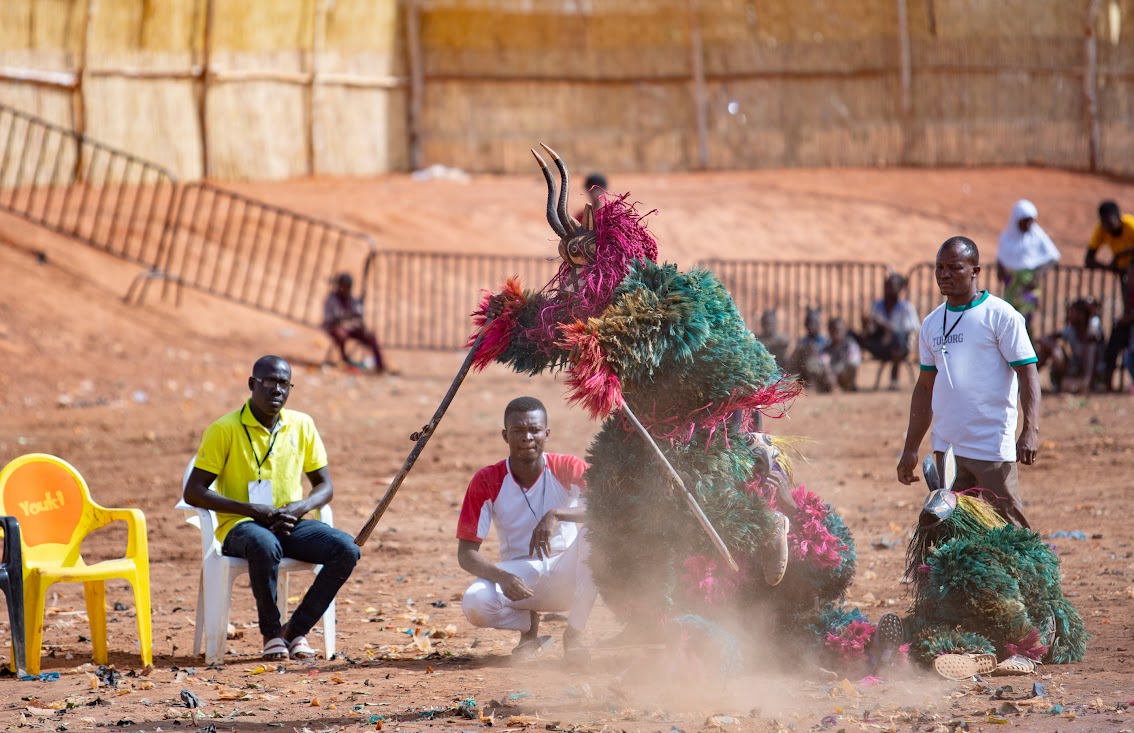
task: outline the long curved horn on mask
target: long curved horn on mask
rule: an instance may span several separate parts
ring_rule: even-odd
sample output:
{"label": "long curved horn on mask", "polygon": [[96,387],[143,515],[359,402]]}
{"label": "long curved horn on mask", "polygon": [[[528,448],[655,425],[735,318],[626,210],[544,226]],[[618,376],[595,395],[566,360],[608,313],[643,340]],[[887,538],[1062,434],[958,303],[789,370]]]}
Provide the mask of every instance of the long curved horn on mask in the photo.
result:
{"label": "long curved horn on mask", "polygon": [[558,216],[569,236],[575,233],[574,219],[567,214],[567,203],[569,192],[569,175],[565,164],[555,151],[543,143],[539,144],[551,155],[556,166],[560,174],[561,182],[561,188],[558,199]]}
{"label": "long curved horn on mask", "polygon": [[556,188],[554,179],[547,165],[540,155],[531,149],[532,154],[536,159],[544,176],[548,191],[546,210],[546,217],[549,224],[553,230],[558,236],[562,237],[566,236],[566,230],[564,226],[561,222],[555,208],[556,196]]}

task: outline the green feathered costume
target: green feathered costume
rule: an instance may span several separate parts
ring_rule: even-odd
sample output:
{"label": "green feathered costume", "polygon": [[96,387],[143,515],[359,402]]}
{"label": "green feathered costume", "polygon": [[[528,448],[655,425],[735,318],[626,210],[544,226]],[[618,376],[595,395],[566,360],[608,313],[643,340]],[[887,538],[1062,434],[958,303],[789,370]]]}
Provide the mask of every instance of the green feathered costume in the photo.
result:
{"label": "green feathered costume", "polygon": [[992,653],[1003,659],[1018,654],[1038,661],[1059,664],[1081,661],[1089,638],[1077,610],[1062,594],[1059,558],[1035,531],[1009,526],[988,502],[976,495],[956,494],[956,508],[937,524],[925,521],[926,511],[907,550],[907,575],[913,580],[915,599],[907,624],[913,634],[912,656],[929,665],[939,654]]}

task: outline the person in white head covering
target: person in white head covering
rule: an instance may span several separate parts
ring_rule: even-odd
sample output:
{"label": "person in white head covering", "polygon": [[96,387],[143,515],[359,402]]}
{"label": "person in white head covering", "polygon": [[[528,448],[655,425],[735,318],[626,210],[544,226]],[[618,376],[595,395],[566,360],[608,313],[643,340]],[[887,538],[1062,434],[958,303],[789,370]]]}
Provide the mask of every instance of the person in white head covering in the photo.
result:
{"label": "person in white head covering", "polygon": [[1029,329],[1033,313],[1038,309],[1038,296],[1043,274],[1059,262],[1060,253],[1048,235],[1036,221],[1038,214],[1037,207],[1028,199],[1021,199],[1015,203],[1008,226],[1000,234],[997,256],[997,275],[1005,283],[1004,298],[1024,316]]}

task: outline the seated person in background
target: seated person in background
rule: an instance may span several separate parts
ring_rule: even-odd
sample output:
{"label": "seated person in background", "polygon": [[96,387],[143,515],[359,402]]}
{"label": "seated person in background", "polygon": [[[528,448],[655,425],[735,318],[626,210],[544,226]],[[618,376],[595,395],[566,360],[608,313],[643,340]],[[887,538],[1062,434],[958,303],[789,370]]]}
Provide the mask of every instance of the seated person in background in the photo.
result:
{"label": "seated person in background", "polygon": [[[1112,389],[1113,374],[1118,366],[1118,360],[1131,344],[1131,328],[1134,323],[1134,246],[1134,215],[1122,214],[1115,201],[1103,201],[1098,208],[1099,220],[1091,237],[1086,255],[1085,266],[1092,269],[1107,269],[1119,275],[1124,303],[1126,307],[1122,318],[1115,322],[1103,356],[1103,381],[1106,390]],[[1097,252],[1104,247],[1111,251],[1110,263],[1098,262]]]}
{"label": "seated person in background", "polygon": [[896,273],[890,273],[883,282],[883,298],[874,302],[869,313],[863,318],[864,326],[862,333],[851,332],[851,336],[862,348],[876,359],[890,364],[890,390],[897,390],[900,367],[910,354],[910,337],[920,329],[920,319],[912,303],[901,297],[907,285],[906,278]]}
{"label": "seated person in background", "polygon": [[[265,660],[308,659],[316,654],[304,637],[323,614],[358,562],[360,553],[351,536],[320,521],[302,518],[331,502],[333,494],[326,451],[312,419],[306,414],[283,409],[291,390],[291,368],[283,358],[269,355],[258,359],[247,382],[252,395],[242,407],[217,420],[206,429],[182,497],[188,504],[217,512],[218,527],[216,533],[224,555],[248,560],[250,587],[255,598]],[[282,625],[276,597],[279,565],[283,556],[323,566],[289,620]],[[313,485],[309,496],[303,497],[302,475]]]}
{"label": "seated person in background", "polygon": [[804,323],[806,334],[799,339],[791,355],[789,372],[797,374],[807,387],[823,393],[830,392],[833,387],[833,376],[829,368],[827,350],[830,341],[820,332],[821,324],[819,309],[808,308]]}
{"label": "seated person in background", "polygon": [[338,347],[344,364],[352,365],[346,351],[347,340],[354,339],[360,341],[370,349],[373,355],[375,373],[382,373],[386,369],[375,334],[365,326],[361,299],[352,296],[353,277],[344,271],[335,278],[335,287],[325,300],[323,327]]}
{"label": "seated person in background", "polygon": [[840,316],[832,316],[828,322],[828,332],[830,343],[827,349],[828,363],[834,382],[844,391],[857,391],[857,372],[862,360],[861,350],[856,342],[850,338],[845,320]]}
{"label": "seated person in background", "polygon": [[761,330],[758,336],[759,340],[773,357],[781,370],[787,371],[789,364],[788,360],[790,345],[789,337],[784,333],[778,330],[778,317],[775,309],[768,309],[762,313],[760,321]]}
{"label": "seated person in background", "polygon": [[1092,305],[1088,299],[1079,299],[1068,305],[1066,326],[1059,332],[1042,338],[1037,345],[1038,367],[1050,363],[1050,378],[1054,392],[1081,394],[1089,393],[1096,368],[1097,361],[1102,348],[1102,333],[1097,318],[1092,318]]}
{"label": "seated person in background", "polygon": [[[519,644],[511,652],[519,659],[537,655],[551,637],[539,637],[540,612],[569,612],[563,640],[565,658],[585,659],[582,634],[598,594],[586,561],[589,550],[583,526],[586,463],[575,456],[543,452],[550,434],[545,406],[533,397],[522,397],[512,400],[505,409],[502,436],[509,449],[509,458],[477,471],[466,492],[457,528],[459,566],[477,578],[463,594],[463,609],[467,620],[476,627],[514,630],[520,632]],[[492,563],[480,550],[491,526],[495,527],[500,546],[500,563]]]}

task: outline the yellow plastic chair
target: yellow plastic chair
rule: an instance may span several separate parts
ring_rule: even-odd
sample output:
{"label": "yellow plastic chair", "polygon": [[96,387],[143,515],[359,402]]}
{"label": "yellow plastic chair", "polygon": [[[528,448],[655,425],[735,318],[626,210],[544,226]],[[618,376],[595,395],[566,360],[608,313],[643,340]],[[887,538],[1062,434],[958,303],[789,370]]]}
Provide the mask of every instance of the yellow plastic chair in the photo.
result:
{"label": "yellow plastic chair", "polygon": [[[108,661],[105,581],[111,579],[127,580],[133,588],[142,664],[152,664],[152,638],[148,548],[145,515],[138,509],[107,509],[93,502],[86,483],[74,467],[57,457],[45,454],[29,454],[12,460],[0,472],[0,513],[17,517],[21,530],[26,629],[27,673],[39,674],[47,589],[57,582],[82,582],[90,625],[94,662],[104,664]],[[126,557],[87,565],[81,555],[81,542],[92,532],[120,519],[128,529]]]}

